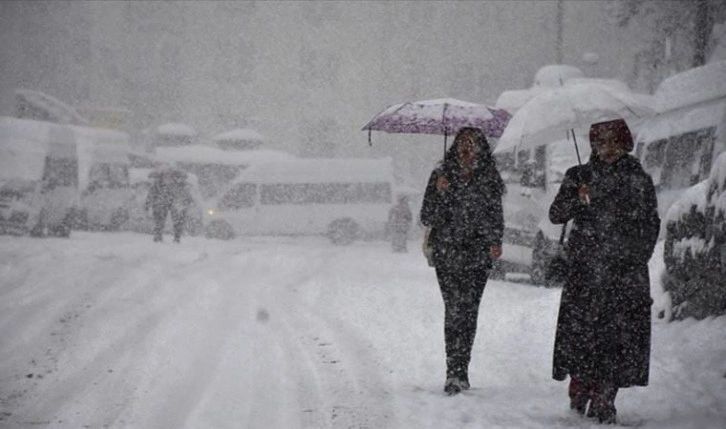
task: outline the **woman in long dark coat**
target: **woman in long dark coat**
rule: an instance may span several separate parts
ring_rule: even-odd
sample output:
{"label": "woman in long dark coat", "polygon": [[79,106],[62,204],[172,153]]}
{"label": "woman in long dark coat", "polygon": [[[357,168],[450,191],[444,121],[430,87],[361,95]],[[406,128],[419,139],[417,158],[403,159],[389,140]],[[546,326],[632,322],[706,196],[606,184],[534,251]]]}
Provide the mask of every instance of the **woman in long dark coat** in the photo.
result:
{"label": "woman in long dark coat", "polygon": [[648,385],[651,329],[651,304],[648,263],[657,240],[660,222],[655,191],[651,177],[644,171],[638,160],[627,153],[633,149],[633,139],[623,119],[592,124],[590,134],[593,156],[587,164],[569,169],[550,209],[550,220],[556,224],[574,221],[567,245],[570,266],[561,299],[554,350],[553,378],[560,381],[570,376],[569,394],[572,408],[605,423],[614,423],[616,414],[614,403],[618,388]]}
{"label": "woman in long dark coat", "polygon": [[469,388],[468,369],[477,326],[478,309],[493,261],[500,257],[503,231],[502,197],[505,189],[483,132],[475,128],[463,128],[457,135],[443,162],[432,173],[425,193],[421,211],[421,222],[430,229],[428,240],[433,252],[432,258],[445,307],[445,344],[447,369],[444,390],[451,395]]}

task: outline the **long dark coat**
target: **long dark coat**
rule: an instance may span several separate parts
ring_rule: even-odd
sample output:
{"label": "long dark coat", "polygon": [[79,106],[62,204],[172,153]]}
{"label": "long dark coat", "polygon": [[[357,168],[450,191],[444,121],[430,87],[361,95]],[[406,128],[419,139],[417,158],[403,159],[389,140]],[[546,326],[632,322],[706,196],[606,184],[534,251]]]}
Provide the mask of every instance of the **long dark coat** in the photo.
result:
{"label": "long dark coat", "polygon": [[[567,376],[624,387],[648,384],[651,329],[651,304],[648,263],[657,240],[660,222],[657,212],[657,201],[653,183],[636,158],[626,155],[609,166],[595,157],[587,164],[569,169],[550,209],[550,220],[556,224],[575,220],[568,241],[567,251],[571,265],[562,293],[554,348],[553,379],[562,380]],[[579,203],[578,188],[582,182],[590,184],[591,202],[587,206]]]}
{"label": "long dark coat", "polygon": [[[432,228],[429,238],[429,243],[433,249],[433,259],[435,267],[454,270],[466,268],[490,268],[493,263],[489,254],[491,245],[501,245],[504,227],[502,204],[503,185],[494,165],[482,166],[474,170],[472,177],[468,182],[460,179],[460,171],[455,162],[443,162],[432,172],[425,192],[420,216],[422,224]],[[449,188],[444,192],[436,188],[436,181],[443,175],[449,180]]]}

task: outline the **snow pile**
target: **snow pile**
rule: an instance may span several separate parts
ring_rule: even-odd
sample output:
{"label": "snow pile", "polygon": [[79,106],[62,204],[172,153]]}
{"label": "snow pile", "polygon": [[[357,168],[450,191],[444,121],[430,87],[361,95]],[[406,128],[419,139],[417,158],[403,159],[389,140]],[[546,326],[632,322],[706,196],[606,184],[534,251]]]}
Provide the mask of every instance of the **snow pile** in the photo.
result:
{"label": "snow pile", "polygon": [[706,202],[706,194],[709,184],[709,180],[705,180],[691,187],[681,193],[679,199],[671,205],[667,212],[663,222],[667,223],[672,222],[676,222],[682,219],[694,209],[699,213],[703,214],[705,212]]}

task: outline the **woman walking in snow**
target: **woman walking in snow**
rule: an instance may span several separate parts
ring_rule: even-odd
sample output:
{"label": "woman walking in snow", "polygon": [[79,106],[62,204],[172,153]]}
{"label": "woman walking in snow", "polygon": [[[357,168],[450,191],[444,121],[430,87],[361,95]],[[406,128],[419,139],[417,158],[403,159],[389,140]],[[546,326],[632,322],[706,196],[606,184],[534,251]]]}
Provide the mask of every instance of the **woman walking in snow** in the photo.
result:
{"label": "woman walking in snow", "polygon": [[502,252],[503,219],[502,202],[505,186],[498,172],[487,141],[482,131],[476,128],[464,128],[459,131],[444,159],[432,172],[425,193],[420,216],[422,222],[429,230],[428,243],[432,251],[431,259],[434,266],[445,306],[444,332],[447,370],[444,390],[451,395],[469,387],[468,370],[477,327],[478,309],[493,261],[499,258]]}
{"label": "woman walking in snow", "polygon": [[562,293],[554,347],[553,378],[560,381],[570,376],[569,393],[571,408],[582,414],[597,418],[601,423],[616,423],[615,398],[619,388],[648,385],[651,325],[648,263],[657,240],[660,222],[653,182],[635,157],[627,155],[633,148],[633,139],[625,121],[620,119],[591,125],[590,140],[594,155],[587,164],[571,168],[567,172],[549,213],[551,222],[558,225],[572,220],[573,226],[567,244],[569,271]]}

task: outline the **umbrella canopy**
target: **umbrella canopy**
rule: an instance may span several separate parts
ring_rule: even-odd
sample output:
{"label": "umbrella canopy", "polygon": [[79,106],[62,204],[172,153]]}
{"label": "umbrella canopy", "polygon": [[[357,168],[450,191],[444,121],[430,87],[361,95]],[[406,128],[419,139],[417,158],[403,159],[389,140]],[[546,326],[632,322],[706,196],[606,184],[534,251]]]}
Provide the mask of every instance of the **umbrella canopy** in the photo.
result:
{"label": "umbrella canopy", "polygon": [[483,105],[450,98],[409,102],[393,105],[388,107],[378,114],[365,125],[362,130],[374,131],[383,131],[389,133],[435,134],[442,135],[449,135],[454,134],[464,127],[471,127],[480,128],[489,137],[500,137],[511,116],[507,111]]}
{"label": "umbrella canopy", "polygon": [[547,91],[534,97],[517,111],[502,134],[493,153],[501,153],[514,149],[528,149],[565,139],[569,132],[576,130],[586,131],[594,123],[621,118],[627,121],[631,127],[654,114],[653,99],[649,96],[627,92],[612,86],[595,83],[574,83]]}

